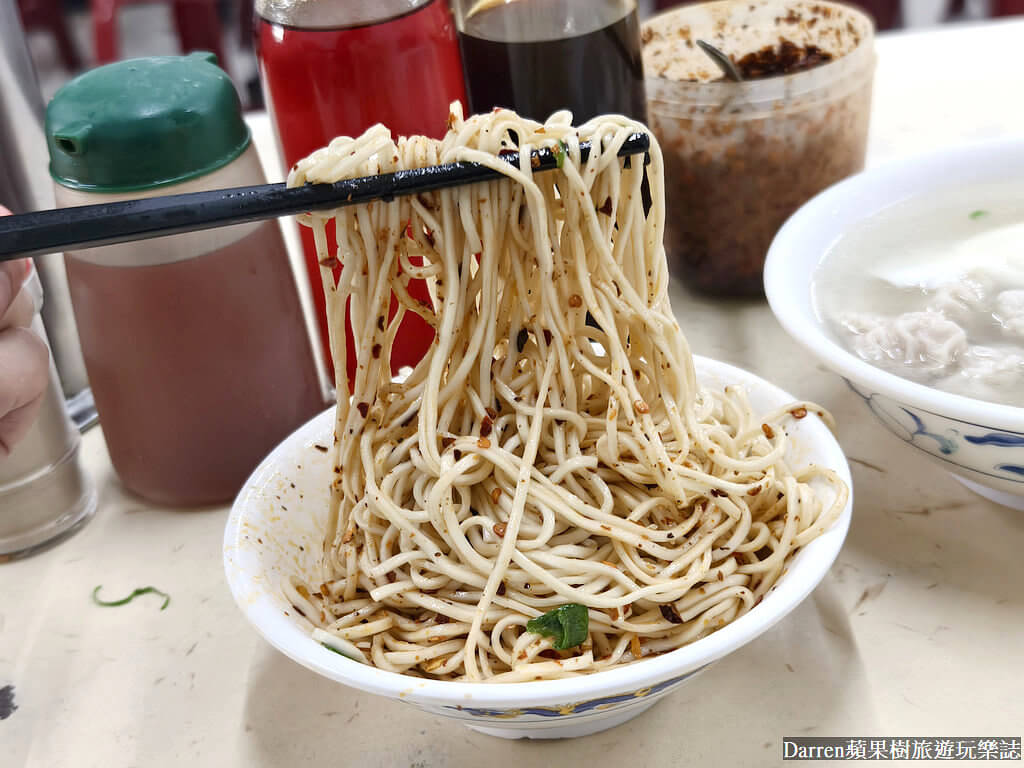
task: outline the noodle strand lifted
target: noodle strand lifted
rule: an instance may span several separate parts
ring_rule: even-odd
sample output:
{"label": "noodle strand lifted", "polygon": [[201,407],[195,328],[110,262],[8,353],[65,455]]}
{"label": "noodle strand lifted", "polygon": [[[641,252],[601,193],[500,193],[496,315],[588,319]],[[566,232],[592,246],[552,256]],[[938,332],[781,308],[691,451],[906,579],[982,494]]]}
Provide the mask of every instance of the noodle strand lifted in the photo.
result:
{"label": "noodle strand lifted", "polygon": [[[464,119],[455,104],[444,140],[393,138],[378,125],[357,139],[338,138],[293,168],[288,184],[319,183],[456,161],[472,161],[495,168],[505,179],[307,215],[316,239],[327,303],[338,394],[331,503],[324,543],[323,584],[285,583],[287,597],[331,646],[385,670],[440,679],[507,682],[556,678],[591,672],[680,647],[724,625],[752,608],[779,579],[793,553],[831,526],[845,504],[848,489],[830,469],[788,467],[784,421],[824,411],[804,402],[758,417],[740,387],[718,392],[698,388],[691,353],[668,304],[669,277],[662,242],[665,212],[661,153],[653,139],[646,171],[653,203],[646,215],[641,195],[645,164],[616,157],[624,140],[644,126],[619,116],[600,117],[577,129],[564,111],[540,125],[504,110]],[[392,378],[391,355],[400,322],[412,312],[436,330],[426,358],[399,380]],[[527,631],[527,621],[567,604],[585,605],[589,627],[583,642],[561,651],[552,637]],[[529,152],[543,146],[565,154],[560,169],[533,174]],[[411,280],[425,280],[431,300],[421,303],[408,289]],[[356,366],[349,377],[346,316],[351,324]],[[518,168],[499,157],[504,149],[521,152]],[[326,227],[333,221],[338,251],[329,253]],[[580,141],[593,145],[587,162],[580,161]]]}

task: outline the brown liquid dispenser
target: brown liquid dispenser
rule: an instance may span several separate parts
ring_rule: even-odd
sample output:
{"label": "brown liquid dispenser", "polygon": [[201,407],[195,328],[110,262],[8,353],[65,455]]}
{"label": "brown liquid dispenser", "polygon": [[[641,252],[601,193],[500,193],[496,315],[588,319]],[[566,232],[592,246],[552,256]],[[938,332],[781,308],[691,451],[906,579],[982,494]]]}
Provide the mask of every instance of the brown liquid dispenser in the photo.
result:
{"label": "brown liquid dispenser", "polygon": [[[325,405],[293,275],[277,224],[268,221],[66,253],[68,279],[86,367],[113,465],[124,485],[145,498],[173,506],[222,502],[232,497],[261,458],[281,439]],[[62,88],[48,106],[46,128],[58,205],[62,207],[265,183],[232,83],[208,53],[184,57],[157,57],[119,62],[85,73]]]}

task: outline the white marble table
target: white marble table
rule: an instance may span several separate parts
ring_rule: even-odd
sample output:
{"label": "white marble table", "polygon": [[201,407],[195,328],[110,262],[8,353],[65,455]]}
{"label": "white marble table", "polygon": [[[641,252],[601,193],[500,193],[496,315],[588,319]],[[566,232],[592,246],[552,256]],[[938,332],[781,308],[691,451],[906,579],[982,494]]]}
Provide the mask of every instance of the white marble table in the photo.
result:
{"label": "white marble table", "polygon": [[[13,685],[16,710],[0,723],[0,766],[19,766],[238,766],[531,766],[580,764],[629,766],[764,766],[779,763],[783,735],[1020,735],[1024,721],[1024,516],[980,499],[873,422],[856,396],[785,337],[763,302],[710,302],[675,287],[673,304],[696,352],[741,365],[833,410],[854,474],[856,505],[852,530],[838,562],[810,599],[777,628],[718,664],[641,717],[619,728],[584,739],[553,743],[503,742],[424,715],[410,707],[346,689],[316,676],[271,649],[248,627],[227,591],[220,566],[224,508],[185,512],[156,508],[125,493],[113,474],[99,429],[84,437],[84,462],[99,488],[100,508],[95,520],[70,541],[31,559],[0,566],[0,686]],[[966,139],[1024,133],[1023,21],[887,36],[880,38],[869,162]],[[113,611],[94,607],[88,593],[99,583],[113,594],[151,583],[174,597],[166,612],[147,599]],[[266,122],[256,119],[256,135],[266,137]]]}

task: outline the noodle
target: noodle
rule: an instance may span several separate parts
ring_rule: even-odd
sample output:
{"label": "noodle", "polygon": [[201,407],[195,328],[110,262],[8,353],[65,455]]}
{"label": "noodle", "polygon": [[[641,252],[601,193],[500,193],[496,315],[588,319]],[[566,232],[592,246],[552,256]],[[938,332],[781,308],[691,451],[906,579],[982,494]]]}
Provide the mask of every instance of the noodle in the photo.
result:
{"label": "noodle", "polygon": [[[698,387],[688,345],[668,306],[669,277],[662,242],[664,213],[661,153],[653,139],[647,171],[653,203],[645,216],[641,192],[645,165],[616,157],[620,145],[643,125],[617,116],[599,117],[576,130],[567,111],[554,114],[543,126],[504,110],[464,119],[455,104],[442,142],[420,137],[393,139],[382,125],[356,139],[338,138],[297,165],[288,178],[290,187],[463,160],[497,168],[507,179],[307,215],[321,259],[338,393],[331,502],[324,542],[324,582],[318,586],[290,580],[283,588],[292,604],[341,649],[384,670],[440,679],[507,682],[565,677],[599,670],[680,647],[726,624],[752,608],[779,579],[792,555],[834,523],[848,496],[844,483],[829,469],[787,467],[785,420],[823,409],[803,402],[758,417],[740,387],[714,392]],[[392,379],[390,358],[399,322],[413,312],[437,331],[426,357],[400,381]],[[559,652],[552,637],[527,631],[527,621],[569,602],[586,606],[590,628],[582,644]],[[563,147],[567,157],[559,170],[532,174],[530,150]],[[347,373],[346,305],[358,362],[352,379]],[[432,299],[424,305],[409,295],[409,279],[425,279]],[[522,151],[518,169],[497,156],[505,148]],[[328,253],[326,227],[333,218],[338,250]],[[579,141],[593,143],[588,161],[580,162]],[[817,480],[835,489],[825,502]],[[388,318],[393,294],[399,309]]]}

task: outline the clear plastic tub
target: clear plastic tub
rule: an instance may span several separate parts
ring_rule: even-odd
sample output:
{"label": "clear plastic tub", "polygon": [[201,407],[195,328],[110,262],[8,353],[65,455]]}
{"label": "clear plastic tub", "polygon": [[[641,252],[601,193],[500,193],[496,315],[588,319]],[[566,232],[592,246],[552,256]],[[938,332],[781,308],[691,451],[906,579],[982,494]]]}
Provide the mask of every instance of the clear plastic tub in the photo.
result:
{"label": "clear plastic tub", "polygon": [[[837,3],[803,0],[768,0],[761,2],[722,0],[679,8],[650,19],[643,28],[645,70],[650,124],[664,152],[666,195],[666,248],[673,272],[698,291],[726,295],[762,295],[762,271],[766,252],[778,228],[800,205],[822,189],[864,168],[875,58],[873,22],[864,13]],[[804,70],[736,83],[723,79],[711,60],[694,43],[704,39],[736,60],[787,40],[801,50],[815,45],[832,59]]]}

